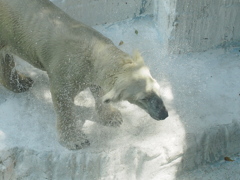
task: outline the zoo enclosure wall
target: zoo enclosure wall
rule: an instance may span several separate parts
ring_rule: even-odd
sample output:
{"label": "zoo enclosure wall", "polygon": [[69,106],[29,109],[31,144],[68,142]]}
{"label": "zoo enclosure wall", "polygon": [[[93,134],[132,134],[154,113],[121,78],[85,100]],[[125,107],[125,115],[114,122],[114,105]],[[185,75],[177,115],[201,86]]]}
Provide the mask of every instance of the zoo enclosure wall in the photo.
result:
{"label": "zoo enclosure wall", "polygon": [[163,38],[163,44],[168,53],[182,53],[196,51],[204,51],[210,48],[221,46],[221,47],[238,46],[240,45],[240,0],[171,0],[90,0],[50,0],[74,18],[83,22],[91,26],[119,21],[147,15],[152,16],[158,30]]}

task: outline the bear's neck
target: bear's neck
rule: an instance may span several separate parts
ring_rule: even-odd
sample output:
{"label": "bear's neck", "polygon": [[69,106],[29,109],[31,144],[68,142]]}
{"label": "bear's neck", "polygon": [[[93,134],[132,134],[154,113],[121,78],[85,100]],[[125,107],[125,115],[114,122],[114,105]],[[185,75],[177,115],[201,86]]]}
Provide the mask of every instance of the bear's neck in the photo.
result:
{"label": "bear's neck", "polygon": [[95,59],[94,64],[94,77],[93,77],[96,84],[97,84],[106,92],[110,91],[113,87],[119,75],[124,71],[123,66],[123,60],[131,57],[113,45],[108,45],[106,48],[102,49],[96,53],[97,57],[93,58]]}

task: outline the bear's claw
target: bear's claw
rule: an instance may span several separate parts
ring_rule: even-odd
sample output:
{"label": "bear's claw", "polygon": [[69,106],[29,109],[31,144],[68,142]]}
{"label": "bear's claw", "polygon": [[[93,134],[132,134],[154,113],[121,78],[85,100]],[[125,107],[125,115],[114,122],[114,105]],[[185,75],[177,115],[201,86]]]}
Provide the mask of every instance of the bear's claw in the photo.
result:
{"label": "bear's claw", "polygon": [[[85,134],[81,133],[76,133],[77,134],[72,134],[72,136],[63,136],[65,135],[61,136],[60,134],[59,142],[61,145],[69,149],[70,150],[77,150],[81,149],[90,145],[90,143],[88,139],[87,139]],[[78,134],[78,136],[76,135]]]}

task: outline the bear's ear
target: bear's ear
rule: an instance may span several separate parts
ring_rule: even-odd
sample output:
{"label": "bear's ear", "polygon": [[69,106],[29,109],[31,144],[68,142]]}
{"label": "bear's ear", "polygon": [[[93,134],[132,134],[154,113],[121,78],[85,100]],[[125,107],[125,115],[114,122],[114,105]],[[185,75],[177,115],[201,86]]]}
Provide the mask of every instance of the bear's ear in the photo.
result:
{"label": "bear's ear", "polygon": [[139,64],[144,65],[144,61],[139,51],[138,50],[134,50],[133,53],[133,60]]}
{"label": "bear's ear", "polygon": [[125,58],[124,57],[121,61],[122,64],[120,65],[129,65],[133,64],[133,60],[129,57]]}

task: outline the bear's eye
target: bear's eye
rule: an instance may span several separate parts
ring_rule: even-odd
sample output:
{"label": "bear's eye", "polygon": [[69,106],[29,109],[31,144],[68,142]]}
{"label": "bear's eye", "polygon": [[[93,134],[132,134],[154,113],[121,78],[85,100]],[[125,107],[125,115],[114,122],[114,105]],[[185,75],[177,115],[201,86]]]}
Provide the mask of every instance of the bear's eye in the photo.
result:
{"label": "bear's eye", "polygon": [[106,103],[110,103],[110,99],[107,99],[103,102]]}
{"label": "bear's eye", "polygon": [[143,101],[147,101],[147,98],[142,98],[139,100]]}

